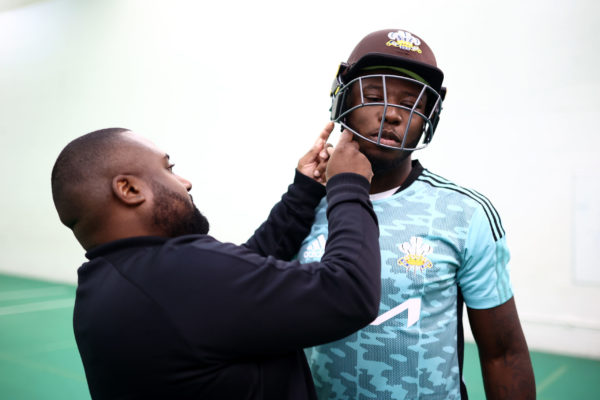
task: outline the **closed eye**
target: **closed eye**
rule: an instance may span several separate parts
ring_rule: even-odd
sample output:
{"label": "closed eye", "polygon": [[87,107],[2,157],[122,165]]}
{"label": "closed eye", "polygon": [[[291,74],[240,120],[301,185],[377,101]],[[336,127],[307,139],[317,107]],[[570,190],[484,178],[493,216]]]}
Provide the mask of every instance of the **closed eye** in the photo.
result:
{"label": "closed eye", "polygon": [[420,101],[418,105],[415,108],[415,103],[416,99],[406,99],[400,102],[401,107],[402,106],[410,109],[414,108],[419,111],[423,111],[425,107],[425,103],[424,101]]}
{"label": "closed eye", "polygon": [[364,97],[366,102],[383,102],[383,98],[375,96],[366,96]]}

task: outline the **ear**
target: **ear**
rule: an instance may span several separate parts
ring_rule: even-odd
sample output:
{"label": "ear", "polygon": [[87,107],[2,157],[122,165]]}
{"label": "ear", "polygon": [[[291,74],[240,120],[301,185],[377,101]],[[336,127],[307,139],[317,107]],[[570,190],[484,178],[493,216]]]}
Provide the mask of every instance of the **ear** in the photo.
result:
{"label": "ear", "polygon": [[112,181],[112,190],[117,199],[126,204],[126,205],[135,206],[142,204],[146,199],[144,192],[144,188],[145,188],[143,180],[133,175],[116,175]]}

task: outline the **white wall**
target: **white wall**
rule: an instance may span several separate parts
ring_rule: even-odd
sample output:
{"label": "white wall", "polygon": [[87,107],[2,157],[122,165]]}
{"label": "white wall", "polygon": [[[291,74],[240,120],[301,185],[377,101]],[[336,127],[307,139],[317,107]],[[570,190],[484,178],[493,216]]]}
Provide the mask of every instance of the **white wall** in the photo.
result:
{"label": "white wall", "polygon": [[[0,272],[75,283],[77,267],[85,257],[69,231],[59,223],[51,201],[49,178],[54,159],[69,140],[100,127],[122,126],[146,135],[173,156],[177,172],[193,181],[195,201],[212,223],[211,233],[219,239],[241,243],[251,234],[289,183],[297,160],[328,119],[328,92],[338,64],[365,33],[382,28],[404,28],[423,36],[436,53],[449,92],[434,144],[417,155],[429,169],[488,195],[501,213],[512,251],[512,275],[518,307],[531,348],[600,358],[600,294],[599,263],[593,251],[600,246],[598,185],[588,191],[579,179],[599,182],[598,129],[600,49],[599,3],[594,0],[504,1],[307,1],[291,3],[268,0],[217,2],[170,0],[0,0],[0,142],[3,191],[0,197]],[[576,280],[576,266],[584,271],[584,279]]]}

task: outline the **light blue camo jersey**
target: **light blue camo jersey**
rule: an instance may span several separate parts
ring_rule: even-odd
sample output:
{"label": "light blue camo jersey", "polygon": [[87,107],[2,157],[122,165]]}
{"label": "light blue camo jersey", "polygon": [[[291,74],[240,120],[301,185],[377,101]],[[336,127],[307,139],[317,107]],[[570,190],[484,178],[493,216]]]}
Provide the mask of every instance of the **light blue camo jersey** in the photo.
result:
{"label": "light blue camo jersey", "polygon": [[[509,255],[499,217],[489,200],[477,193],[458,186],[424,169],[416,160],[406,187],[389,198],[372,201],[379,221],[382,268],[382,293],[379,316],[371,325],[341,340],[306,350],[318,394],[320,399],[461,399],[462,361],[462,298],[470,308],[481,309],[491,308],[504,303],[512,297],[507,267]],[[322,256],[327,238],[326,199],[317,208],[316,219],[309,235],[303,242],[298,257],[302,262],[316,261]],[[467,395],[463,385],[463,398]]]}

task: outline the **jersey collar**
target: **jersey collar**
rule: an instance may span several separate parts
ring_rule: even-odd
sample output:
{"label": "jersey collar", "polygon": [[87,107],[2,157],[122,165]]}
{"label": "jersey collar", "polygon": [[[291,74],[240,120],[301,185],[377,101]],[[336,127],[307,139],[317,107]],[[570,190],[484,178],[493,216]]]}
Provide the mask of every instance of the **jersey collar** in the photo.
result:
{"label": "jersey collar", "polygon": [[412,160],[411,169],[410,173],[402,184],[395,193],[395,194],[400,192],[404,190],[410,186],[422,173],[424,170],[423,166],[422,166],[418,160]]}

